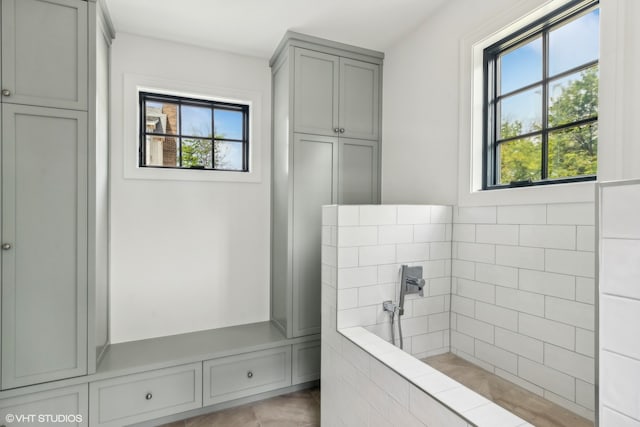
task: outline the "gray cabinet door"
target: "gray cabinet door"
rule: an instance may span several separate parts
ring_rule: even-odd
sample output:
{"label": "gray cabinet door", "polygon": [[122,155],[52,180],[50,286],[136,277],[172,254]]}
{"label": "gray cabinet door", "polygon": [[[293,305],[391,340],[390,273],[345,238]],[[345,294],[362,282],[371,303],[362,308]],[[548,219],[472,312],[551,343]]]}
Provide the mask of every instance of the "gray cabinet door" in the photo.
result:
{"label": "gray cabinet door", "polygon": [[379,139],[380,84],[379,65],[369,63],[346,58],[340,58],[340,85],[339,120],[341,131],[341,137],[356,138],[375,140]]}
{"label": "gray cabinet door", "polygon": [[379,203],[379,165],[378,142],[356,139],[340,138],[339,183],[339,204],[375,204]]}
{"label": "gray cabinet door", "polygon": [[204,406],[215,404],[286,387],[291,385],[291,345],[280,347],[210,360],[203,362],[203,402]]}
{"label": "gray cabinet door", "polygon": [[197,362],[190,364],[176,366],[92,382],[89,386],[90,402],[89,401],[90,426],[113,427],[126,426],[202,407],[202,362]]}
{"label": "gray cabinet door", "polygon": [[2,102],[84,110],[87,106],[87,1],[78,0],[2,0],[2,89],[11,92],[8,96],[2,95]]}
{"label": "gray cabinet door", "polygon": [[[89,425],[88,414],[88,387],[86,383],[80,385],[72,386],[40,392],[27,394],[10,398],[0,399],[0,419],[6,427],[17,426],[32,427],[50,425],[85,427]],[[58,417],[66,416],[64,420]],[[13,418],[14,422],[8,422]]]}
{"label": "gray cabinet door", "polygon": [[87,117],[85,112],[5,104],[2,109],[2,243],[12,246],[1,251],[2,257],[2,389],[10,388],[86,374],[87,298]]}
{"label": "gray cabinet door", "polygon": [[334,203],[337,199],[337,165],[338,155],[337,138],[309,135],[294,135],[293,166],[294,171],[293,186],[293,330],[293,336],[302,336],[320,332],[321,261],[321,206]]}
{"label": "gray cabinet door", "polygon": [[294,59],[295,63],[294,90],[294,132],[324,135],[337,135],[334,129],[338,127],[339,57],[296,47]]}

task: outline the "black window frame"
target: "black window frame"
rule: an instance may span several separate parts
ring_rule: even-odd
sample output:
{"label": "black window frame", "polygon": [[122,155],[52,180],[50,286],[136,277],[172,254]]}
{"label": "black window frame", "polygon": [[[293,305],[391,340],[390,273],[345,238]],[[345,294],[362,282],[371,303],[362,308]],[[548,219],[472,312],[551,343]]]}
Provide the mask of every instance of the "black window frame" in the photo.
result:
{"label": "black window frame", "polygon": [[[173,95],[155,92],[139,91],[139,135],[138,166],[146,168],[190,170],[218,171],[246,173],[250,172],[249,167],[249,104],[232,103]],[[174,134],[147,132],[146,125],[146,105],[148,101],[155,102],[177,104],[181,110],[182,106],[189,106],[202,107],[211,109],[211,121],[212,137],[206,137],[189,135],[182,132],[182,112],[178,111],[178,132]],[[212,159],[215,157],[213,152],[216,141],[242,143],[242,169],[230,169],[216,168],[214,162],[212,161],[212,168],[200,167],[182,167],[182,139],[189,139],[210,140],[212,148]],[[178,142],[176,155],[178,162],[178,166],[145,165],[146,157],[146,136],[153,136],[169,138],[175,138]],[[237,111],[243,113],[242,139],[226,138],[216,138],[215,131],[215,110]]]}
{"label": "black window frame", "polygon": [[[590,181],[596,180],[598,175],[590,175],[548,179],[548,135],[552,131],[598,123],[598,114],[592,117],[552,127],[548,127],[548,98],[549,82],[599,65],[600,58],[580,65],[556,74],[550,77],[548,72],[549,32],[571,20],[587,14],[599,7],[599,0],[574,0],[484,49],[483,56],[483,139],[482,190],[488,190]],[[499,128],[497,109],[498,101],[502,98],[529,90],[537,86],[542,86],[542,129],[513,137],[496,140]],[[497,86],[500,78],[497,61],[501,54],[537,38],[542,37],[543,52],[542,57],[542,79],[499,95]],[[499,183],[498,175],[500,171],[498,161],[499,144],[537,135],[541,137],[542,150],[541,169],[541,181],[525,181],[506,183]]]}

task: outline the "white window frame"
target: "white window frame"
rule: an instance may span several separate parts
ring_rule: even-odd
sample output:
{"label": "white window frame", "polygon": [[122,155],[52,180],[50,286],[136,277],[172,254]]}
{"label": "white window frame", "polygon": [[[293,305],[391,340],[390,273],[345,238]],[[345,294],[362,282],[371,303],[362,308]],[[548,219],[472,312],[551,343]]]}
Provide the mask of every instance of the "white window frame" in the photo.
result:
{"label": "white window frame", "polygon": [[[235,182],[258,183],[262,181],[261,159],[262,142],[260,132],[262,128],[262,98],[260,93],[251,91],[217,87],[202,86],[183,82],[133,74],[124,74],[123,97],[124,102],[123,111],[123,153],[124,179],[188,181]],[[199,170],[154,168],[139,166],[139,128],[140,124],[139,97],[139,92],[148,92],[249,105],[249,139],[248,172],[212,170],[204,172]]]}
{"label": "white window frame", "polygon": [[502,205],[574,202],[593,202],[595,198],[595,181],[567,183],[550,185],[486,190],[482,190],[484,148],[483,147],[483,121],[484,49],[524,27],[540,19],[566,4],[572,0],[552,0],[532,11],[522,2],[517,3],[514,7],[507,9],[480,29],[462,39],[460,46],[460,89],[458,199],[460,206]]}

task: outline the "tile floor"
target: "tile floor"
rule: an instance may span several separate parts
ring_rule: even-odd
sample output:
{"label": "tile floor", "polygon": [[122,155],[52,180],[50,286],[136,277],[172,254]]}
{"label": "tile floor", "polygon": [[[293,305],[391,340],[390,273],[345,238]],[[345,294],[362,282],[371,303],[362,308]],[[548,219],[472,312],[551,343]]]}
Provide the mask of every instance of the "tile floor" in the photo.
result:
{"label": "tile floor", "polygon": [[545,399],[468,362],[452,353],[447,353],[442,355],[434,356],[424,359],[423,361],[499,405],[531,423],[537,427],[593,427],[593,423]]}
{"label": "tile floor", "polygon": [[320,427],[320,392],[319,388],[300,391],[212,413],[164,425],[161,427],[208,427],[212,426],[221,427]]}

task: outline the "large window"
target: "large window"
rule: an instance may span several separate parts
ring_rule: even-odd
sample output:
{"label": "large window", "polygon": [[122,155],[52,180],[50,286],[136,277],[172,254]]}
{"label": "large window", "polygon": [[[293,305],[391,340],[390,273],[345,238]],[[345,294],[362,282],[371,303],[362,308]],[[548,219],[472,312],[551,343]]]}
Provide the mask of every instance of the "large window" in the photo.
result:
{"label": "large window", "polygon": [[485,82],[484,134],[485,144],[483,188],[487,189],[591,180],[595,179],[597,170],[598,116],[599,11],[596,1],[574,2],[484,50]]}
{"label": "large window", "polygon": [[248,172],[248,162],[249,142],[248,137],[249,109],[248,105],[226,103],[144,92],[140,92],[139,98],[140,106],[140,131],[139,166],[144,167],[233,171]]}

